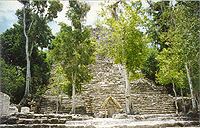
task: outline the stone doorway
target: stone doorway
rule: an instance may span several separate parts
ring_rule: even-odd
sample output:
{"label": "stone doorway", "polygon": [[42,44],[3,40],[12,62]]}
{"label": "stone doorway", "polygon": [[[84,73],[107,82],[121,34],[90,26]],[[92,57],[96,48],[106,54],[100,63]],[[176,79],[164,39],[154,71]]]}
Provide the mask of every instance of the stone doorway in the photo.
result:
{"label": "stone doorway", "polygon": [[116,109],[117,109],[114,103],[110,101],[109,102],[107,106],[108,116],[110,119],[114,113],[115,115],[116,113]]}
{"label": "stone doorway", "polygon": [[102,109],[106,109],[104,110],[107,111],[105,116],[111,118],[113,114],[116,114],[117,110],[117,109],[121,109],[122,108],[115,98],[111,97],[107,98],[104,102],[102,106]]}

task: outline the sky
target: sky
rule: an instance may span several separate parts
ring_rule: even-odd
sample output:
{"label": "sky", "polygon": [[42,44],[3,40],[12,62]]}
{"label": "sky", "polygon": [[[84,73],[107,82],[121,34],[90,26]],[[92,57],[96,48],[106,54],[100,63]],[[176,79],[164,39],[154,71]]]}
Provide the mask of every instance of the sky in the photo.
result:
{"label": "sky", "polygon": [[[19,2],[16,0],[0,0],[0,35],[8,29],[12,27],[14,23],[17,24],[18,19],[15,13],[17,9],[22,9],[23,5]],[[60,26],[58,24],[59,22],[63,22],[69,25],[71,25],[71,23],[65,16],[66,10],[67,12],[68,1],[64,0],[60,2],[63,4],[63,9],[62,11],[58,13],[58,18],[57,18],[52,22],[49,23],[50,28],[52,29],[52,33],[55,35],[60,30]],[[93,25],[98,16],[96,12],[101,10],[101,6],[98,4],[100,3],[104,1],[105,0],[86,0],[85,2],[89,4],[91,7],[90,11],[88,12],[85,25]],[[144,7],[147,7],[148,5],[145,1],[147,0],[142,0],[142,3]],[[110,0],[113,1],[115,0]]]}

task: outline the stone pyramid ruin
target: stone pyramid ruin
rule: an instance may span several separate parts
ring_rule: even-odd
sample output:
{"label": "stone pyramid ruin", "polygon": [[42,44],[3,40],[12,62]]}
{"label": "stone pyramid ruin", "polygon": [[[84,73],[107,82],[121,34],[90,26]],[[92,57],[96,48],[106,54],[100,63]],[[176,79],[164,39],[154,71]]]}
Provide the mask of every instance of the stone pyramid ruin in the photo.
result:
{"label": "stone pyramid ruin", "polygon": [[[99,54],[97,57],[95,64],[90,66],[92,70],[93,78],[89,83],[81,85],[86,90],[79,94],[76,95],[76,113],[85,114],[93,114],[99,116],[103,113],[105,114],[107,111],[108,117],[112,117],[112,115],[120,112],[120,111],[113,102],[109,101],[109,102],[106,108],[107,110],[103,109],[102,106],[107,98],[112,97],[116,100],[123,109],[125,109],[126,102],[125,95],[125,80],[124,78],[125,74],[125,70],[123,66],[119,64],[114,64],[112,59]],[[131,100],[133,108],[140,114],[166,114],[175,113],[174,98],[169,94],[167,94],[163,86],[157,86],[151,81],[146,78],[141,78],[130,82],[130,86]],[[43,98],[41,104],[41,113],[55,113],[56,107],[56,97],[51,95],[48,92]],[[72,101],[66,94],[62,99],[62,103],[60,109],[60,113],[69,113],[71,109],[71,105]]]}

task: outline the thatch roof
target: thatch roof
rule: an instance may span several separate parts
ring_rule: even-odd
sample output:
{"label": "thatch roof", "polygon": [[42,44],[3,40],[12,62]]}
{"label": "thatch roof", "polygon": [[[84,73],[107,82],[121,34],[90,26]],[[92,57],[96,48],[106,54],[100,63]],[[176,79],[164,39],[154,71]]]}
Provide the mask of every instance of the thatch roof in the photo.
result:
{"label": "thatch roof", "polygon": [[104,110],[107,105],[110,99],[115,105],[116,105],[118,109],[121,109],[122,108],[119,103],[120,102],[116,102],[118,101],[114,98],[110,96],[110,97],[105,100],[102,106],[102,110],[103,108]]}

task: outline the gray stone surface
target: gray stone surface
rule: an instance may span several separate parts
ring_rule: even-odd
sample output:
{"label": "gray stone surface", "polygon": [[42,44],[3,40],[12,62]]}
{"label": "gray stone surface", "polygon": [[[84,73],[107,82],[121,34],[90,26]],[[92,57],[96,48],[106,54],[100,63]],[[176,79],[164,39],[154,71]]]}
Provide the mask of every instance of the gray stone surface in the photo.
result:
{"label": "gray stone surface", "polygon": [[6,94],[2,92],[0,92],[0,116],[4,115],[8,115],[9,113],[10,99],[10,97]]}
{"label": "gray stone surface", "polygon": [[17,107],[13,105],[14,106],[10,106],[9,109],[9,114],[13,114],[18,112],[18,108]]}
{"label": "gray stone surface", "polygon": [[30,108],[28,107],[21,107],[21,113],[29,113],[30,112]]}

